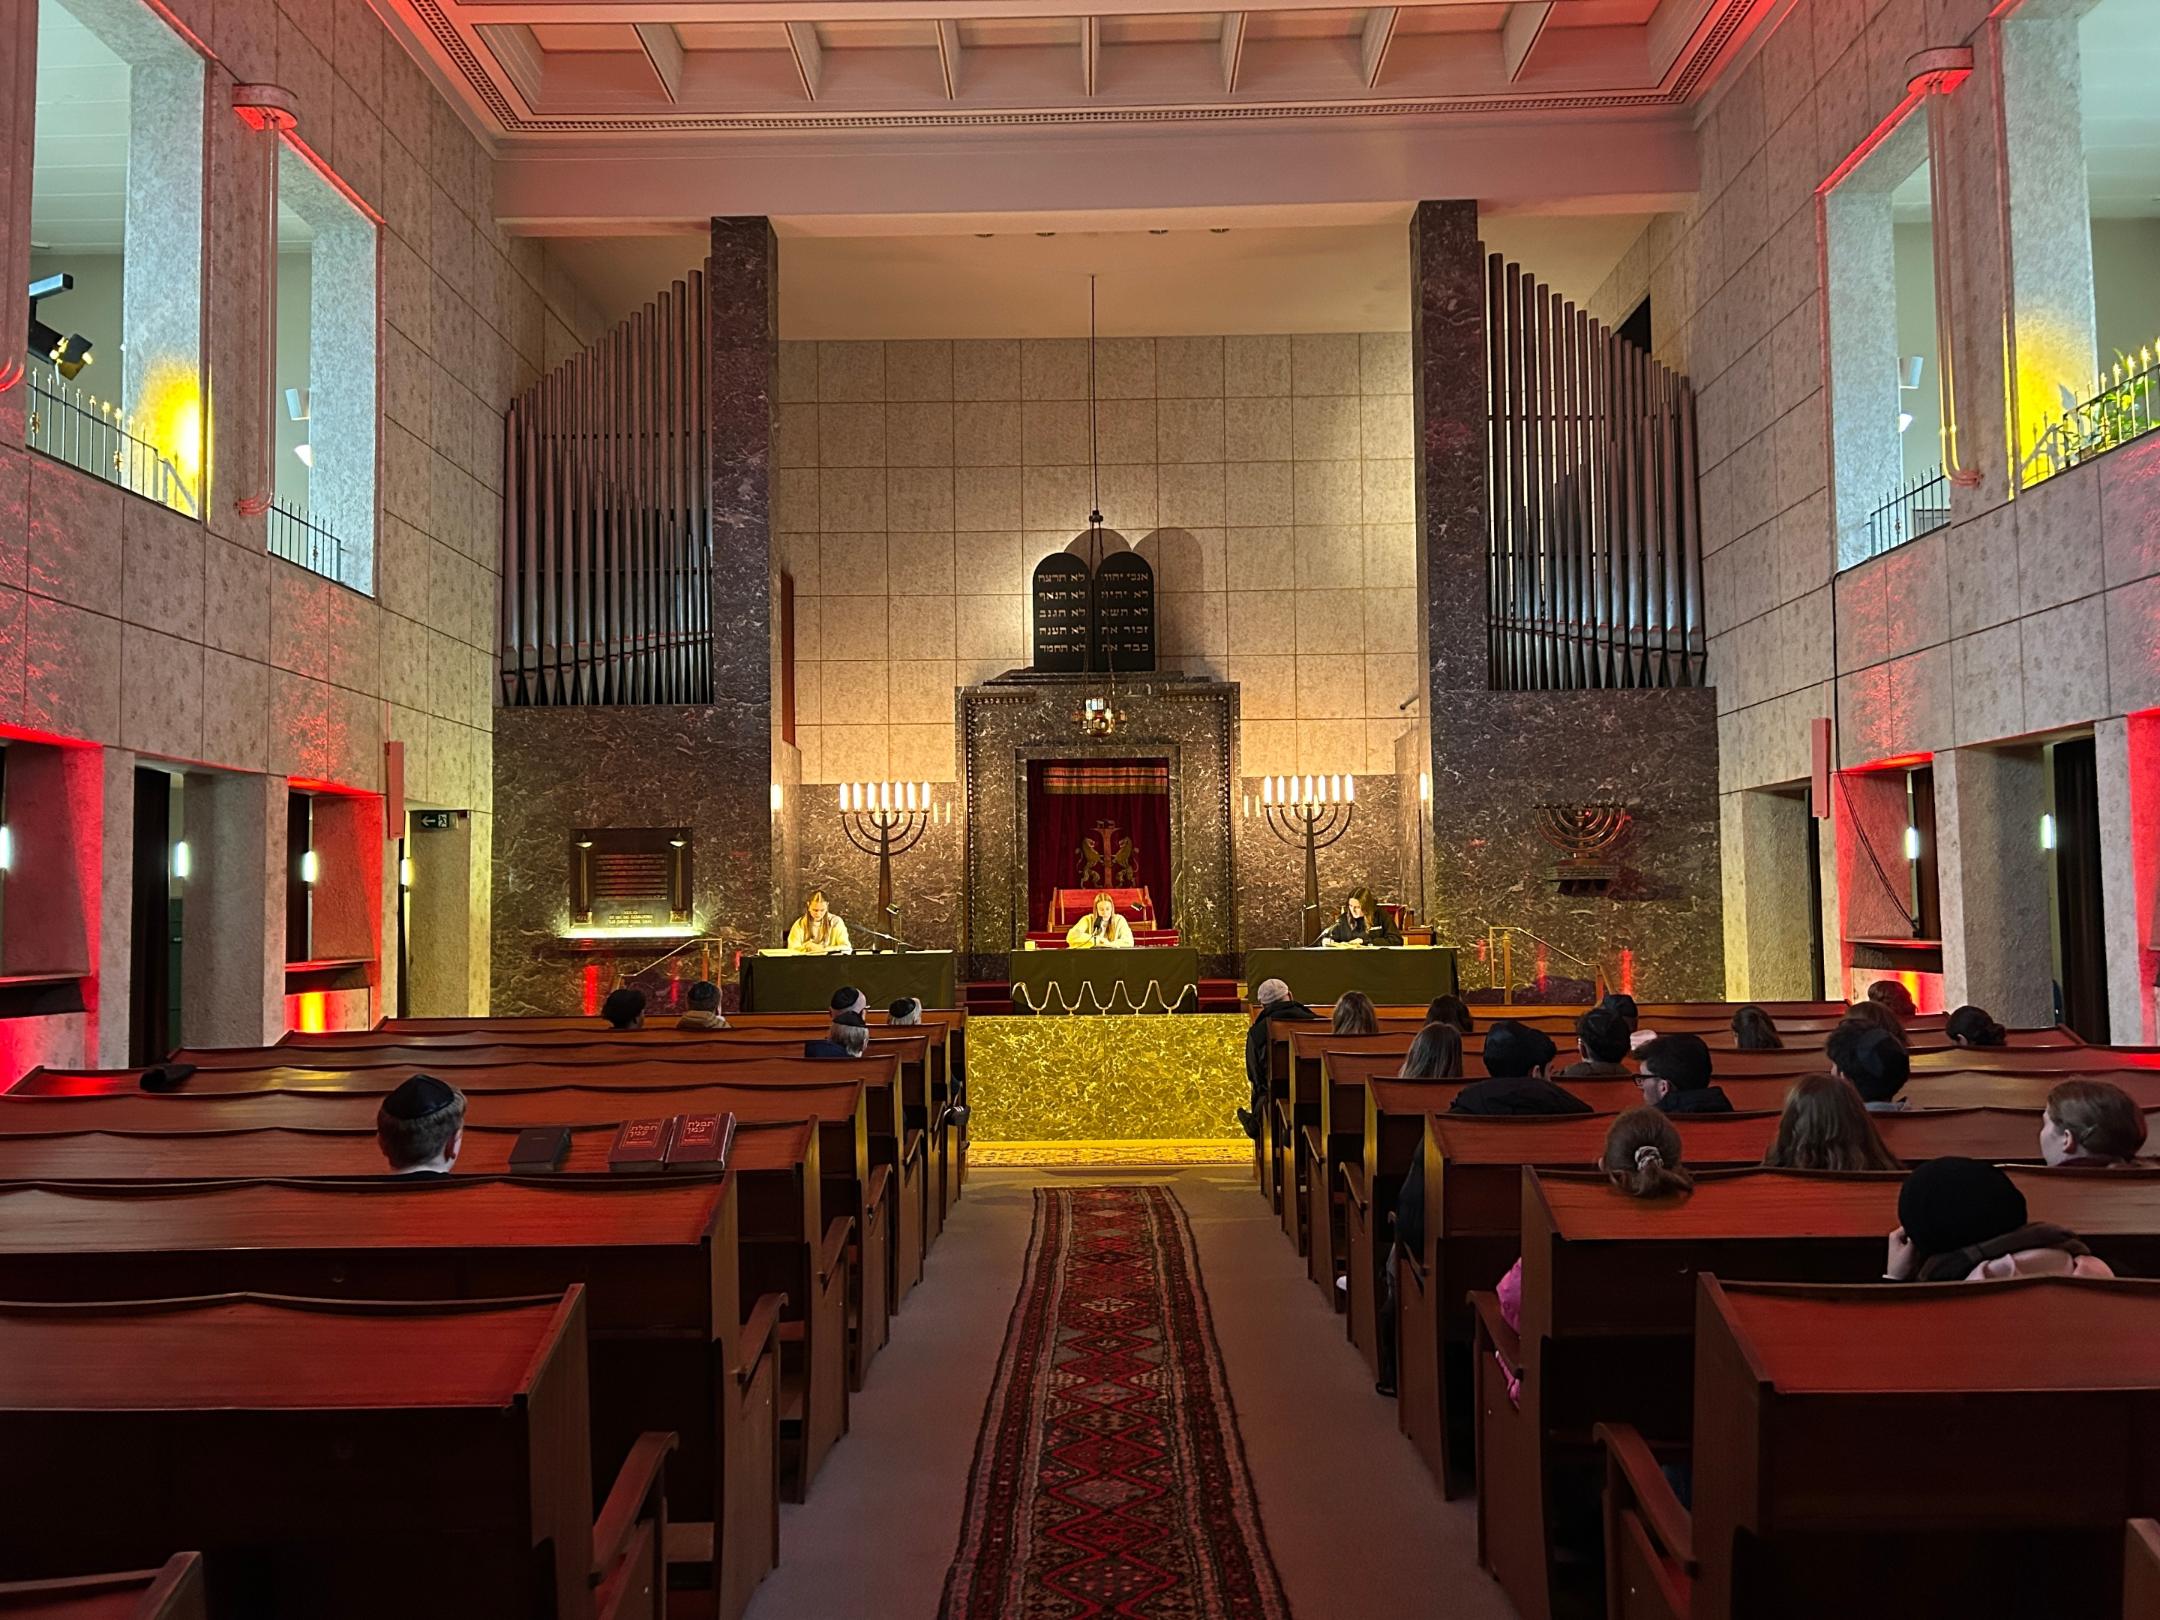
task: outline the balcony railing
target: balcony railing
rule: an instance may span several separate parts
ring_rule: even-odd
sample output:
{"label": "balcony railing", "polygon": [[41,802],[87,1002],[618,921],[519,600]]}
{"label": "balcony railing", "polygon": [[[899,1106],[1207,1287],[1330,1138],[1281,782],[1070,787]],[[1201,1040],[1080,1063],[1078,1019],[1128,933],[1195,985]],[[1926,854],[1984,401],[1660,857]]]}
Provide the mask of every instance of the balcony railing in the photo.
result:
{"label": "balcony railing", "polygon": [[26,438],[29,448],[129,491],[192,516],[197,512],[192,481],[155,445],[131,429],[121,409],[88,393],[47,365],[34,360],[27,368],[28,403]]}
{"label": "balcony railing", "polygon": [[2081,400],[2067,387],[2058,387],[2062,410],[2049,424],[2020,468],[2021,483],[2030,486],[2160,427],[2160,360],[2149,347],[2135,357],[2121,356],[2088,397]]}
{"label": "balcony railing", "polygon": [[267,515],[268,547],[271,554],[334,581],[344,583],[342,542],[330,531],[314,521],[310,516],[282,502],[274,499]]}
{"label": "balcony railing", "polygon": [[1866,550],[1862,557],[1853,559],[1853,563],[1875,557],[1946,525],[1950,520],[1949,485],[1945,471],[1939,467],[1905,485],[1869,514]]}

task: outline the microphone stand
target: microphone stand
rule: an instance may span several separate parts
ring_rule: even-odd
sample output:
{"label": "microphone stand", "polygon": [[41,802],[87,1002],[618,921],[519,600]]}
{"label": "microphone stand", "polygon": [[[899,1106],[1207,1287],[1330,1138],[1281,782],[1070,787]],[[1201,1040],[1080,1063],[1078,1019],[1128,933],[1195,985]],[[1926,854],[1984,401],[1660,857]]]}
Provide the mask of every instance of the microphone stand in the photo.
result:
{"label": "microphone stand", "polygon": [[904,940],[897,937],[866,926],[859,926],[855,931],[877,940],[884,941],[893,948],[894,953],[907,953],[911,948]]}

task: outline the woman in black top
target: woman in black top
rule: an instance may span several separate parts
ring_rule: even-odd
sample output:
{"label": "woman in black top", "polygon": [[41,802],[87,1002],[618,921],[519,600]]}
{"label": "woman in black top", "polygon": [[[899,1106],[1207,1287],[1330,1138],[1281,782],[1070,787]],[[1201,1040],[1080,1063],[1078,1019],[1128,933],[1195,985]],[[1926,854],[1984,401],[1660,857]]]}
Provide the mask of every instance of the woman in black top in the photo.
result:
{"label": "woman in black top", "polygon": [[1348,896],[1335,924],[1322,934],[1321,939],[1339,944],[1398,945],[1402,941],[1379,909],[1369,888],[1362,887]]}

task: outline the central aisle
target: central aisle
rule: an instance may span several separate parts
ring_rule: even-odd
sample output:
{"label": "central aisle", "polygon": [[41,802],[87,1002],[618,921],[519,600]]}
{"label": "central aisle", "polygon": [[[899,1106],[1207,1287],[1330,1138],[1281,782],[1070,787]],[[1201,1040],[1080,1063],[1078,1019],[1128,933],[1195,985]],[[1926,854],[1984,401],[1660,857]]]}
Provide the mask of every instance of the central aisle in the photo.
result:
{"label": "central aisle", "polygon": [[1336,1315],[1327,1309],[1244,1169],[1153,1171],[978,1170],[852,1409],[852,1430],[826,1461],[808,1505],[782,1508],[782,1563],[753,1600],[748,1620],[933,1620],[959,1532],[966,1481],[986,1398],[1021,1278],[1037,1185],[1171,1184],[1188,1214],[1269,1546],[1297,1620],[1507,1620],[1513,1610],[1475,1563],[1475,1504],[1444,1502],[1394,1422],[1393,1403],[1374,1393]]}

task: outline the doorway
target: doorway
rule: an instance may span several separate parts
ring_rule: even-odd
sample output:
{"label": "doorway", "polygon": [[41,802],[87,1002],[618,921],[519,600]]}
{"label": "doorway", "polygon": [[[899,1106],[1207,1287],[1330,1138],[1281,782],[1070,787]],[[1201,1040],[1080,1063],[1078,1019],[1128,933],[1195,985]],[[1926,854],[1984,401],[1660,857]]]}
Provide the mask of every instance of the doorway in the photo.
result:
{"label": "doorway", "polygon": [[186,846],[177,836],[182,824],[179,809],[182,779],[153,768],[139,767],[134,771],[129,1008],[129,1063],[138,1066],[162,1062],[182,1041],[180,1010],[183,915],[179,881],[185,878]]}
{"label": "doorway", "polygon": [[2105,1044],[2111,1039],[2102,890],[2096,745],[2090,736],[2056,743],[2050,748],[2053,808],[2043,841],[2052,842],[2056,980],[2061,1020],[2088,1043]]}

